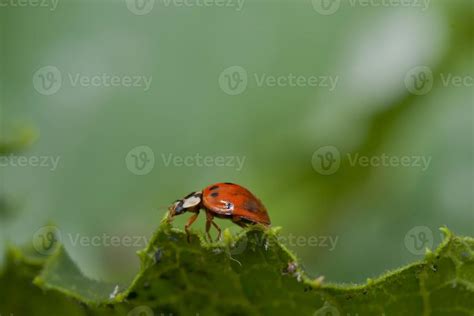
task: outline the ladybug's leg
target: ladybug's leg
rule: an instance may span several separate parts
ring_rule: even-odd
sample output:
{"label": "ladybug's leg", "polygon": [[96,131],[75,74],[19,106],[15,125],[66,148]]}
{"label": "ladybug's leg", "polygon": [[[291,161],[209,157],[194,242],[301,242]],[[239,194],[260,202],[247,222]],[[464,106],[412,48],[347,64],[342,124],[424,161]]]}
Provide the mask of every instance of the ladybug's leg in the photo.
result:
{"label": "ladybug's leg", "polygon": [[206,234],[210,242],[212,242],[212,238],[210,234],[210,230],[211,224],[213,220],[213,218],[212,214],[209,213],[211,212],[206,212]]}
{"label": "ladybug's leg", "polygon": [[217,240],[219,241],[221,238],[221,228],[213,221],[211,221],[212,225],[217,229],[218,233]]}
{"label": "ladybug's leg", "polygon": [[243,228],[244,228],[248,225],[242,221],[241,220],[239,217],[236,216],[232,218],[232,222],[233,222]]}
{"label": "ladybug's leg", "polygon": [[206,220],[206,232],[207,236],[212,243],[212,238],[209,232],[210,232],[211,224],[217,229],[218,233],[218,235],[216,241],[220,240],[221,236],[221,229],[213,220],[214,217],[210,212],[206,212],[207,219]]}
{"label": "ladybug's leg", "polygon": [[185,230],[187,235],[187,239],[189,243],[190,241],[190,236],[189,227],[194,223],[197,218],[199,214],[200,213],[194,213],[189,219],[185,226]]}

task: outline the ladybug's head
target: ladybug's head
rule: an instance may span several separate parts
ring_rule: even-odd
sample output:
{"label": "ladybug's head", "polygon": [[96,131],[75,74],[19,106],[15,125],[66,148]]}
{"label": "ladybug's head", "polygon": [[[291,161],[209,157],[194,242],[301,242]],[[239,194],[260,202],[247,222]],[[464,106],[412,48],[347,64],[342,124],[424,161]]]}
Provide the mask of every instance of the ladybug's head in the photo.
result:
{"label": "ladybug's head", "polygon": [[175,216],[182,214],[188,211],[195,212],[199,211],[201,203],[202,191],[194,192],[189,194],[185,197],[183,199],[177,200],[168,208],[169,212],[168,218],[170,220]]}

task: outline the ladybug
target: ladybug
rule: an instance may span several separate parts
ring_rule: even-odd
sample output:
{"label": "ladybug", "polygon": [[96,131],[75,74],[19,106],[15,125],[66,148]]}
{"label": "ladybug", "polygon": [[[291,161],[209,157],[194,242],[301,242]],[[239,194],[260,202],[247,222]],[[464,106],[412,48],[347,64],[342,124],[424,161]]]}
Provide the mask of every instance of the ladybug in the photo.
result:
{"label": "ladybug", "polygon": [[168,220],[170,221],[176,216],[188,212],[194,213],[186,223],[185,228],[188,238],[188,242],[190,239],[189,228],[194,223],[198,216],[202,208],[206,213],[206,233],[208,238],[212,241],[210,233],[211,224],[217,229],[218,233],[217,241],[221,236],[221,229],[214,221],[214,217],[220,218],[229,219],[234,223],[242,227],[254,224],[260,224],[269,227],[271,223],[266,208],[258,198],[245,188],[233,183],[225,182],[211,185],[205,188],[201,191],[192,192],[183,198],[174,202],[169,208]]}

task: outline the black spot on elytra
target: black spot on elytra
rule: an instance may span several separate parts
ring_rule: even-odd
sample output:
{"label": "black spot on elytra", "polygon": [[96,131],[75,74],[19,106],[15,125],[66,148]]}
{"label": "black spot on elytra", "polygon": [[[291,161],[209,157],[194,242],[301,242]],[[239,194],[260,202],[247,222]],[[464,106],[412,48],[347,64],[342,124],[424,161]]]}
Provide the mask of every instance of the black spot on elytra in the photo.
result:
{"label": "black spot on elytra", "polygon": [[246,200],[244,203],[244,208],[249,211],[252,212],[258,212],[258,204],[253,200]]}
{"label": "black spot on elytra", "polygon": [[230,185],[236,185],[234,183],[228,182],[224,182],[225,184]]}
{"label": "black spot on elytra", "polygon": [[214,192],[210,194],[212,197],[216,197],[220,194],[218,192]]}
{"label": "black spot on elytra", "polygon": [[134,299],[138,297],[138,293],[134,291],[130,292],[127,296],[127,299]]}
{"label": "black spot on elytra", "polygon": [[217,185],[215,185],[209,188],[209,190],[212,190],[210,191],[218,189],[220,187]]}

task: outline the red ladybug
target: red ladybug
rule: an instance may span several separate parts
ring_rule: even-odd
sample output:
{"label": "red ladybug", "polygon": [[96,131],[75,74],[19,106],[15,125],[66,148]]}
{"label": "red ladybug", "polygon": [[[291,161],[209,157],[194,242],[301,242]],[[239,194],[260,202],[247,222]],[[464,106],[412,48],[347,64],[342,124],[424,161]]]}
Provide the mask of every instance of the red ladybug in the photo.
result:
{"label": "red ladybug", "polygon": [[189,228],[197,218],[201,209],[204,209],[206,213],[206,234],[212,242],[212,239],[209,232],[212,224],[218,231],[218,235],[217,240],[219,240],[221,235],[221,228],[213,221],[214,217],[229,219],[236,224],[242,227],[252,224],[262,224],[269,227],[271,223],[265,207],[258,198],[253,195],[249,190],[239,185],[227,182],[224,183],[218,183],[208,186],[203,190],[190,193],[182,199],[175,201],[169,208],[169,222],[176,216],[188,212],[194,213],[189,219],[185,226],[185,230],[188,236],[188,242],[190,237],[189,232]]}

